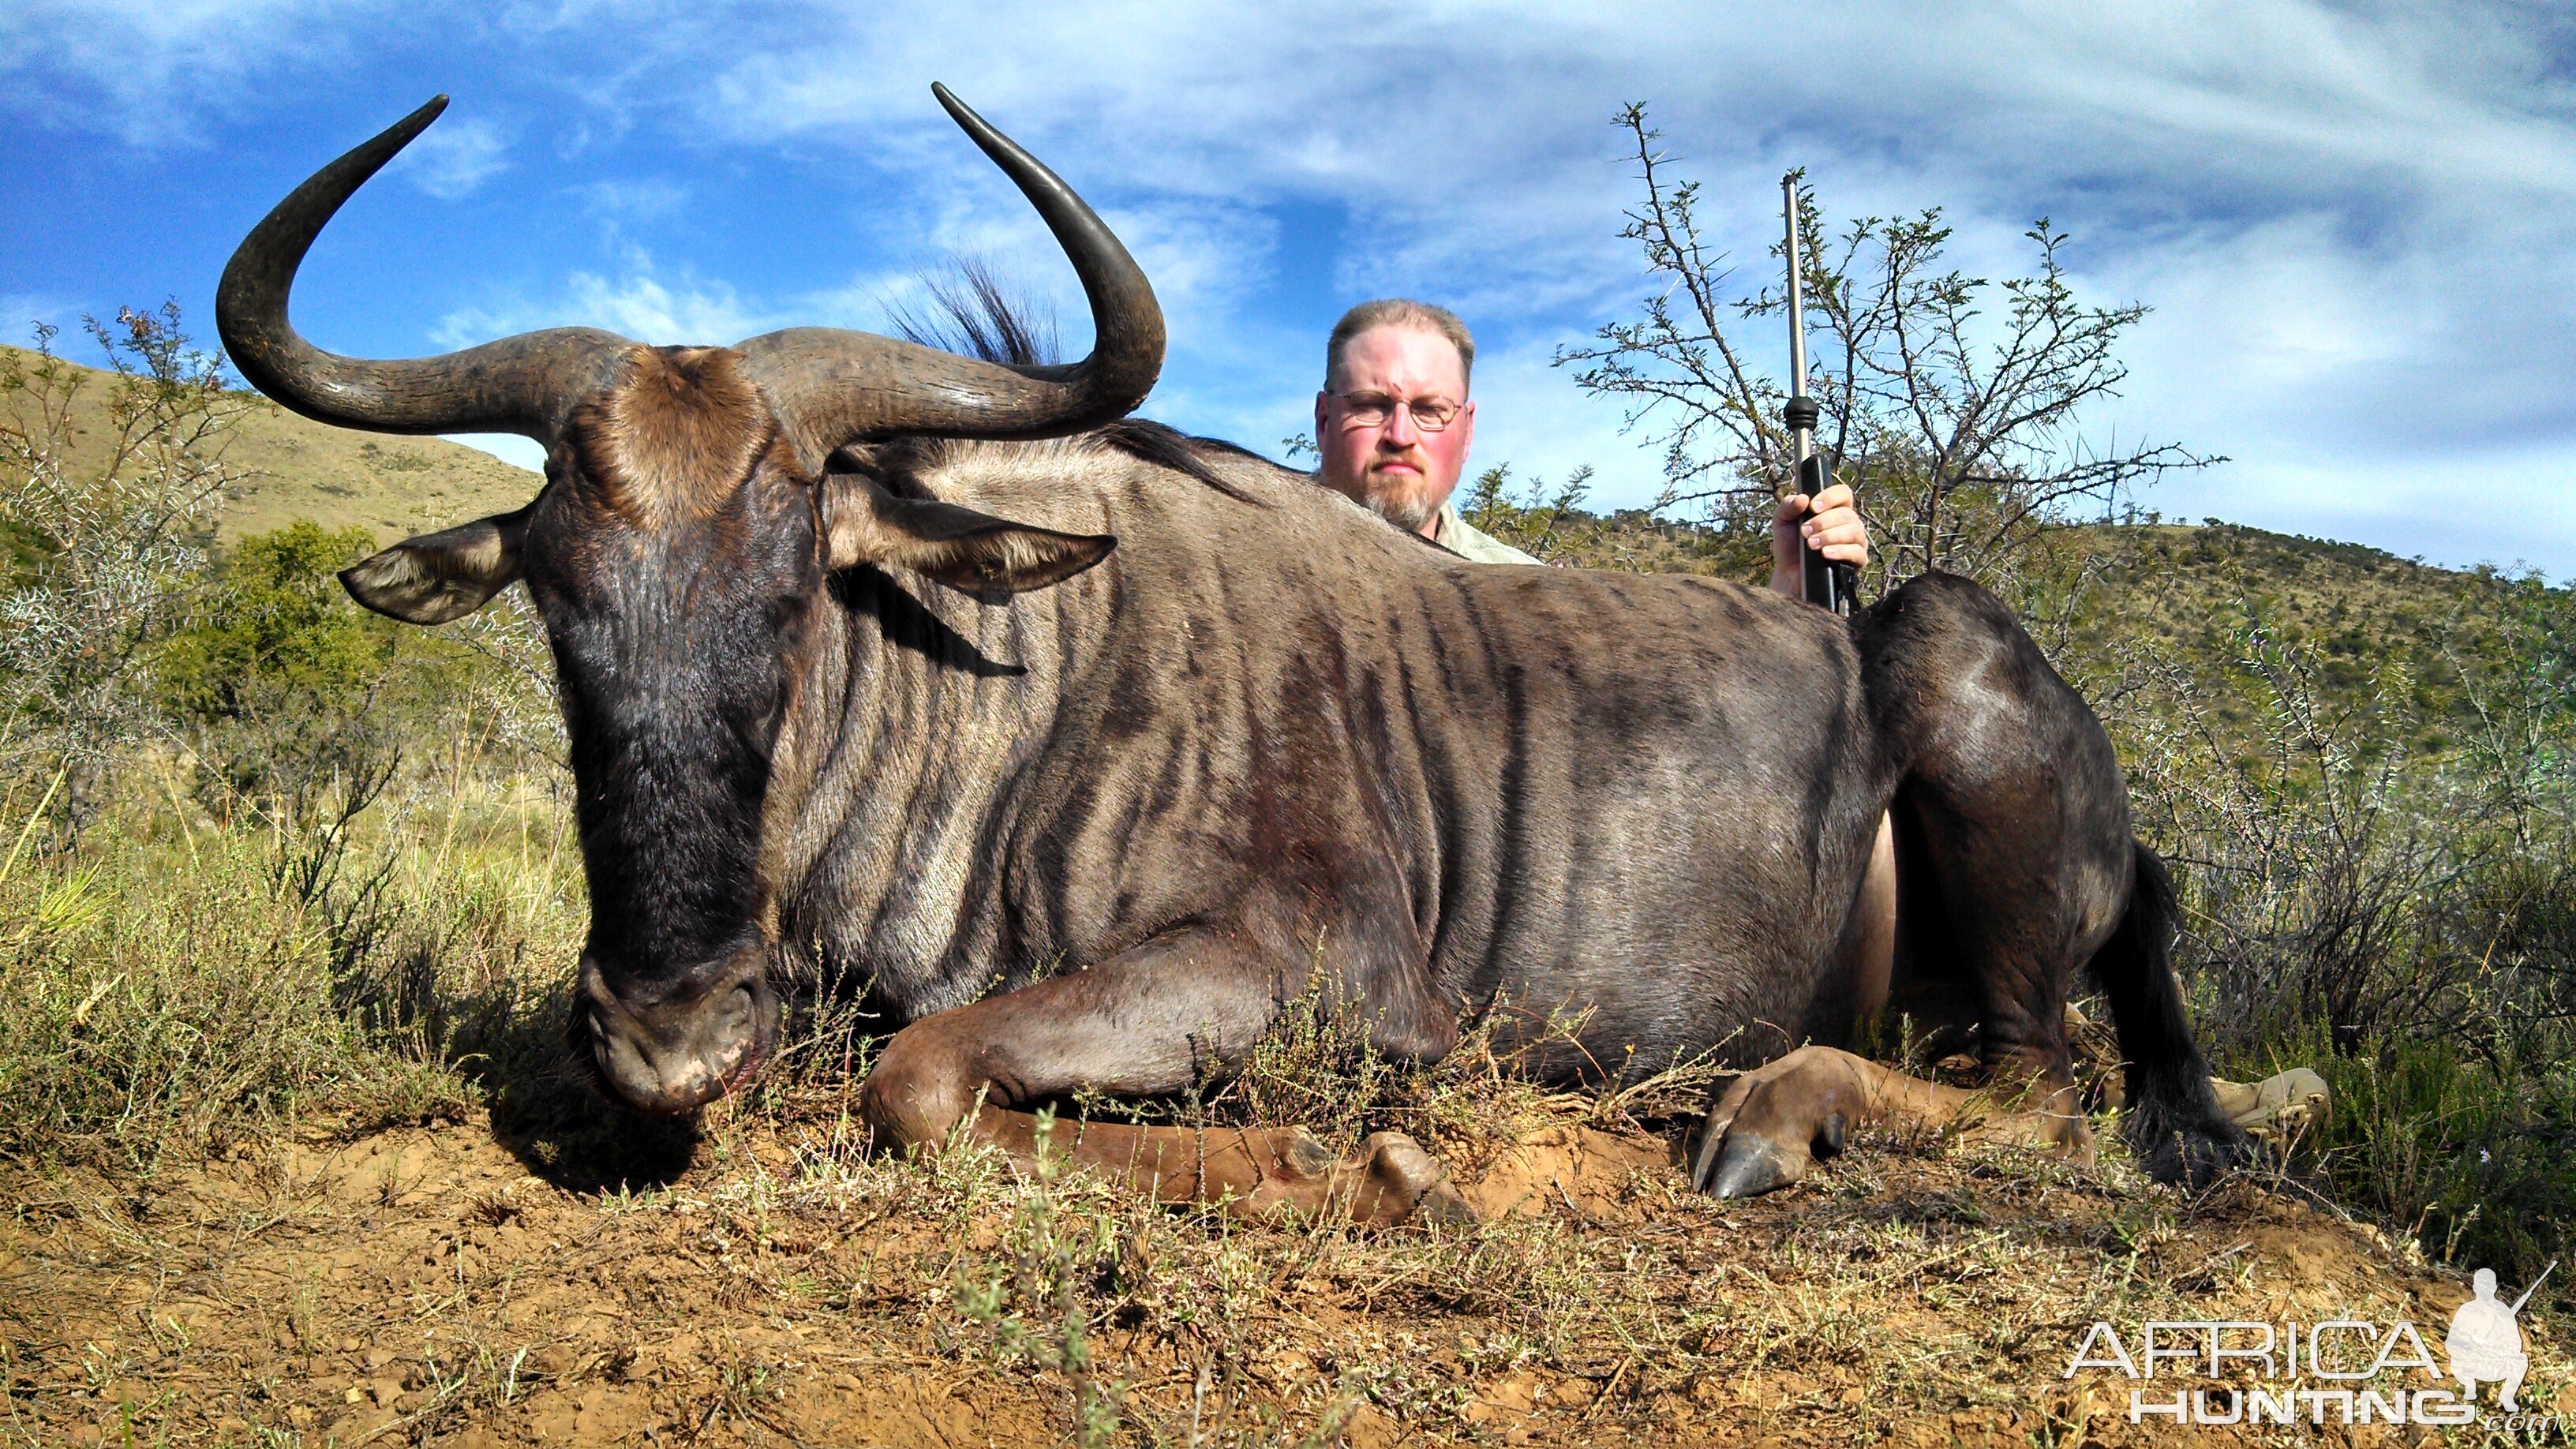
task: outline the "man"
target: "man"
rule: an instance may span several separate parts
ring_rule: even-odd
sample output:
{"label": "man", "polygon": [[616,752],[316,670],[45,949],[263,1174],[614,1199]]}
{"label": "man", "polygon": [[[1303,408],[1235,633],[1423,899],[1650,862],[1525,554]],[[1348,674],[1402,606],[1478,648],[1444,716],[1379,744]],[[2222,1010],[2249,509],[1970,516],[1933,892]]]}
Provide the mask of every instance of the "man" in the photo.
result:
{"label": "man", "polygon": [[[1447,309],[1411,300],[1391,299],[1367,302],[1346,312],[1329,337],[1325,386],[1316,396],[1316,441],[1322,459],[1318,480],[1405,528],[1475,561],[1524,564],[1540,561],[1465,524],[1452,501],[1472,440],[1475,406],[1468,393],[1475,346],[1466,326]],[[1848,486],[1836,484],[1811,501],[1795,494],[1780,504],[1773,521],[1773,589],[1795,596],[1800,592],[1802,546],[1814,541],[1829,559],[1861,566],[1867,561],[1867,539]]]}

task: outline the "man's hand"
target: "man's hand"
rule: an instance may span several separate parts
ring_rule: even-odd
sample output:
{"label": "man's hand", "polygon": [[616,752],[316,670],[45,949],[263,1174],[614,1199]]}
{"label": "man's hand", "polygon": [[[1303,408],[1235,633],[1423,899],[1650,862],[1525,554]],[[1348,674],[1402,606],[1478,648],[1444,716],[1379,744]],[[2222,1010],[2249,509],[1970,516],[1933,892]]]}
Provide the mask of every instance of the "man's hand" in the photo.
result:
{"label": "man's hand", "polygon": [[1803,566],[1802,549],[1812,543],[1829,560],[1863,568],[1868,560],[1868,540],[1850,486],[1834,483],[1812,499],[1794,492],[1780,503],[1773,520],[1772,550],[1775,569],[1770,587],[1795,598],[1802,594]]}

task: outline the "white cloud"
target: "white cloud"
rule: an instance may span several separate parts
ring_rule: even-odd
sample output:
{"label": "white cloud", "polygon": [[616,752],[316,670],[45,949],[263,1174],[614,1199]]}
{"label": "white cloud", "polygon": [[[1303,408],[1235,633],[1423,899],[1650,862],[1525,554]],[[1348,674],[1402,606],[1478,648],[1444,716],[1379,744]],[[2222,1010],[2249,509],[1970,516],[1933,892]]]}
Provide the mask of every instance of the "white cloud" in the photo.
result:
{"label": "white cloud", "polygon": [[508,166],[509,143],[498,126],[485,117],[458,118],[444,116],[404,148],[388,168],[389,174],[401,174],[422,192],[443,200],[455,200],[476,190],[485,180]]}
{"label": "white cloud", "polygon": [[2158,500],[2166,517],[2193,523],[2210,516],[2236,521],[2295,499],[2299,524],[2293,531],[2367,545],[2452,566],[2493,564],[2510,572],[2535,565],[2564,583],[2576,554],[2576,523],[2545,502],[2576,492],[2576,449],[2481,444],[2451,452],[2423,452],[2319,463],[2298,456],[2251,457],[2245,466],[2169,487]]}
{"label": "white cloud", "polygon": [[25,348],[33,345],[38,325],[56,328],[55,351],[63,349],[62,332],[79,333],[80,309],[78,305],[58,296],[28,292],[0,293],[0,346]]}
{"label": "white cloud", "polygon": [[614,281],[590,273],[573,275],[571,317],[653,345],[727,343],[786,324],[783,319],[751,310],[729,284],[682,277],[676,291],[649,274],[635,274]]}
{"label": "white cloud", "polygon": [[583,184],[570,189],[587,214],[614,222],[658,220],[676,212],[689,200],[690,190],[682,184],[662,178],[646,177],[605,180]]}
{"label": "white cloud", "polygon": [[106,132],[136,147],[195,142],[205,109],[230,107],[244,100],[243,81],[292,60],[312,61],[338,54],[384,0],[14,0],[0,9],[0,75],[13,78],[0,94],[11,109],[33,112],[46,124],[70,130]]}
{"label": "white cloud", "polygon": [[1661,490],[1660,458],[1645,445],[1658,429],[1653,418],[1633,430],[1624,429],[1624,411],[1613,401],[1584,394],[1551,360],[1555,348],[1584,340],[1567,333],[1532,339],[1500,351],[1479,350],[1473,382],[1478,408],[1474,467],[1509,461],[1516,477],[1559,479],[1580,466],[1594,467],[1593,498],[1597,506],[1641,506]]}
{"label": "white cloud", "polygon": [[440,346],[453,349],[527,331],[560,326],[593,326],[651,345],[722,345],[813,317],[767,309],[742,297],[730,283],[685,273],[667,283],[657,272],[649,255],[631,249],[624,272],[614,278],[588,272],[573,272],[563,296],[494,307],[462,309],[445,315],[430,335]]}
{"label": "white cloud", "polygon": [[[2237,464],[2171,487],[2179,512],[2218,489],[2248,522],[2312,532],[2363,516],[2344,504],[2446,459],[2488,456],[2547,471],[2576,453],[2576,409],[2560,382],[2576,351],[2576,93],[2565,64],[2576,25],[2536,6],[2105,3],[2072,8],[2009,0],[1929,8],[1908,3],[1417,7],[995,3],[962,18],[952,5],[785,0],[746,6],[519,0],[488,25],[570,110],[544,130],[572,151],[665,126],[705,165],[745,154],[847,157],[877,188],[840,223],[881,241],[873,256],[984,255],[1052,300],[1075,348],[1087,330],[1078,294],[1034,216],[935,108],[926,85],[939,78],[1065,174],[1125,234],[1166,299],[1174,350],[1156,412],[1262,446],[1302,423],[1317,340],[1274,292],[1284,274],[1340,303],[1393,292],[1456,304],[1486,338],[1480,454],[1554,476],[1578,461],[1601,465],[1605,499],[1652,482],[1653,458],[1545,360],[1551,344],[1632,309],[1647,280],[1615,226],[1637,188],[1609,114],[1623,100],[1648,101],[1683,174],[1701,181],[1701,222],[1757,283],[1769,274],[1776,176],[1802,163],[1838,213],[1947,208],[1959,265],[1995,277],[2027,263],[2020,228],[2043,211],[2076,236],[2068,256],[2088,297],[2157,307],[2135,336],[2131,385],[2104,425],[2235,455]],[[138,138],[255,74],[398,18],[371,0],[24,0],[0,14],[0,67],[85,124]],[[792,321],[874,326],[908,270],[881,261],[835,285],[791,294],[741,275],[636,262],[569,275],[555,297],[449,316],[441,340],[580,319],[660,339],[721,340]],[[693,187],[639,179],[595,183],[573,194],[609,230],[674,216]],[[443,185],[467,190],[505,158],[502,132],[460,141]],[[1334,255],[1312,269],[1282,216],[1338,218]],[[2534,537],[2576,536],[2576,494],[2530,498]],[[1785,35],[1808,61],[1782,66]],[[2576,545],[2550,565],[2576,575]]]}
{"label": "white cloud", "polygon": [[542,474],[546,459],[545,448],[533,440],[511,434],[454,434],[445,436],[445,440],[477,449],[523,469]]}
{"label": "white cloud", "polygon": [[[1702,225],[1760,283],[1768,271],[1775,176],[1801,162],[1841,213],[1948,206],[1954,259],[1980,276],[2012,275],[2030,260],[2019,231],[2043,210],[2077,235],[2070,257],[2093,301],[2147,300],[2159,310],[2136,335],[2128,396],[2099,417],[2104,429],[2234,454],[2236,464],[2168,485],[2168,506],[2224,495],[2229,516],[2300,531],[2388,530],[2424,517],[2413,478],[2469,476],[2442,461],[2502,449],[2542,477],[2569,477],[2576,421],[2559,380],[2576,356],[2576,100],[2531,12],[2331,6],[2276,0],[2247,6],[1866,5],[1540,11],[1008,6],[966,31],[904,6],[798,12],[707,85],[701,115],[753,144],[837,139],[932,186],[955,185],[960,149],[918,90],[937,76],[1125,216],[1178,196],[1235,206],[1321,199],[1350,217],[1332,278],[1343,300],[1400,291],[1451,301],[1500,343],[1480,368],[1480,455],[1553,476],[1589,460],[1608,503],[1651,496],[1654,458],[1546,360],[1551,343],[1631,308],[1644,285],[1632,248],[1609,235],[1636,190],[1607,114],[1626,98],[1646,99],[1700,195]],[[1269,362],[1174,327],[1176,363],[1210,352],[1258,369],[1226,407],[1195,389],[1156,402],[1218,416],[1303,415],[1309,345]],[[1258,275],[1210,239],[1189,284],[1206,324],[1240,331]],[[2534,489],[2522,509],[2557,572],[2576,573],[2576,495]],[[2507,541],[2421,525],[2458,562],[2510,553]],[[1785,29],[1816,59],[1793,77],[1777,63]],[[1281,426],[1265,421],[1242,431],[1265,447]]]}

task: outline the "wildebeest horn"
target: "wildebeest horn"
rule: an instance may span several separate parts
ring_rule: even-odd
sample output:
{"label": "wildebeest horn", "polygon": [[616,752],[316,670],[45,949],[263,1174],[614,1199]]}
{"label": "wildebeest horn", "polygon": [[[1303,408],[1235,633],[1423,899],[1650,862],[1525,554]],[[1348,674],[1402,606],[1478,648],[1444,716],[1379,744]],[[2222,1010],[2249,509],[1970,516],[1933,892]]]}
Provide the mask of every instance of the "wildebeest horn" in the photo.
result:
{"label": "wildebeest horn", "polygon": [[597,329],[565,328],[523,334],[437,357],[387,361],[352,359],[319,350],[297,335],[288,318],[288,299],[297,268],[318,233],[352,193],[441,114],[449,98],[440,95],[388,129],[316,172],[267,215],[242,242],[225,270],[217,296],[217,327],[231,358],[249,383],[299,413],[335,425],[392,433],[496,431],[522,434],[550,444],[568,409],[605,386],[634,343]]}
{"label": "wildebeest horn", "polygon": [[843,443],[895,432],[1002,438],[1036,438],[1079,432],[1121,418],[1143,400],[1159,374],[1165,337],[1159,306],[1144,274],[1113,233],[1065,182],[936,83],[932,91],[951,116],[1022,190],[1068,254],[1087,294],[1097,336],[1091,355],[1077,364],[1009,367],[868,333],[826,328],[789,328],[738,343],[810,467]]}

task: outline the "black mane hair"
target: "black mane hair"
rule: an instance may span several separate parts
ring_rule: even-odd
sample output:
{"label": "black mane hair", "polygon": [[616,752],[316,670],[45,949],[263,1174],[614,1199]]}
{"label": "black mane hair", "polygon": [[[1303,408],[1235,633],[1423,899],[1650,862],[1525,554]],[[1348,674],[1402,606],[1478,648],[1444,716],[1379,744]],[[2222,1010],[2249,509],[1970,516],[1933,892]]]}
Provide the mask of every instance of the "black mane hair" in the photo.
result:
{"label": "black mane hair", "polygon": [[[1036,300],[1014,296],[981,259],[965,258],[953,261],[944,273],[925,273],[919,279],[933,315],[925,315],[901,304],[889,304],[891,323],[904,340],[1009,367],[1055,366],[1062,361],[1051,310]],[[1257,507],[1266,506],[1212,467],[1212,458],[1244,458],[1281,466],[1229,441],[1186,435],[1162,423],[1131,417],[1110,423],[1087,435],[1142,461],[1182,473],[1232,498]]]}
{"label": "black mane hair", "polygon": [[927,296],[929,316],[900,301],[888,303],[889,318],[898,336],[907,341],[1001,365],[1023,367],[1056,365],[1061,359],[1052,310],[1036,299],[1015,298],[983,260],[969,257],[953,260],[944,272],[925,272],[918,279]]}

